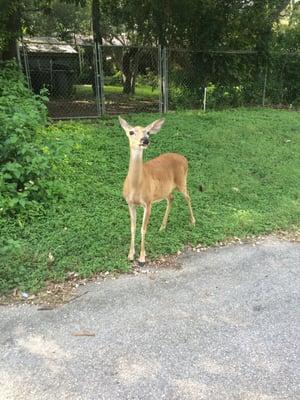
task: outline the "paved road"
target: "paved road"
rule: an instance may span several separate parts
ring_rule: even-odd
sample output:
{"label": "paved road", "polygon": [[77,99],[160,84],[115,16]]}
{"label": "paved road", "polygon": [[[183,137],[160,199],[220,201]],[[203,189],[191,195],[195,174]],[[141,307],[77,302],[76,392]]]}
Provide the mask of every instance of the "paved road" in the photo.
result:
{"label": "paved road", "polygon": [[[219,400],[300,400],[299,371],[299,292],[300,244],[269,238],[257,245],[247,244],[209,250],[202,253],[191,253],[181,256],[182,268],[135,276],[123,276],[116,280],[99,281],[88,286],[89,292],[71,303],[52,311],[38,311],[36,306],[12,306],[0,308],[0,400],[86,399],[172,400],[196,399]],[[75,337],[72,333],[84,330],[95,333],[94,337]]]}

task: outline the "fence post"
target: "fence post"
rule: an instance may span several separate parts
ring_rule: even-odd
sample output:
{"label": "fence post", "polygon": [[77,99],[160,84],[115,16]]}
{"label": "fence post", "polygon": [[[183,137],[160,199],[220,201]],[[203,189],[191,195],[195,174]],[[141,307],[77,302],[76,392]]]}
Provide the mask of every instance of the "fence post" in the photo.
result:
{"label": "fence post", "polygon": [[167,113],[168,109],[168,67],[167,50],[165,46],[162,51],[162,65],[163,85],[163,112],[166,113]]}
{"label": "fence post", "polygon": [[97,112],[99,116],[101,116],[105,114],[105,108],[104,87],[103,83],[104,79],[103,67],[102,56],[102,51],[101,47],[99,43],[95,42],[94,44],[95,64],[95,82],[96,96],[96,100]]}
{"label": "fence post", "polygon": [[52,58],[50,58],[50,88],[52,92],[54,84],[53,81],[54,83],[53,78],[53,65]]}
{"label": "fence post", "polygon": [[162,76],[162,52],[161,45],[158,45],[158,73],[159,81],[158,79],[159,91],[159,113],[163,113],[163,95]]}
{"label": "fence post", "polygon": [[206,109],[206,105],[207,93],[207,87],[204,88],[204,93],[203,106],[203,110],[205,113]]}
{"label": "fence post", "polygon": [[27,82],[27,84],[29,89],[32,89],[32,85],[31,80],[30,71],[28,59],[28,55],[26,45],[22,39],[22,49],[23,53],[24,65]]}
{"label": "fence post", "polygon": [[94,43],[94,75],[95,83],[96,101],[97,113],[100,117],[101,116],[101,112],[100,95],[99,83],[98,74],[98,64],[97,49],[97,45],[98,44]]}
{"label": "fence post", "polygon": [[98,45],[99,49],[98,55],[99,53],[99,69],[100,87],[100,98],[102,110],[102,115],[106,114],[105,113],[105,105],[104,86],[104,77],[103,62],[102,45],[101,47],[99,43]]}
{"label": "fence post", "polygon": [[22,69],[22,65],[20,51],[20,44],[18,40],[16,44],[17,56],[17,63],[20,69],[21,71]]}
{"label": "fence post", "polygon": [[266,64],[264,79],[263,93],[262,104],[263,108],[265,105],[265,101],[266,91],[267,79],[268,67]]}

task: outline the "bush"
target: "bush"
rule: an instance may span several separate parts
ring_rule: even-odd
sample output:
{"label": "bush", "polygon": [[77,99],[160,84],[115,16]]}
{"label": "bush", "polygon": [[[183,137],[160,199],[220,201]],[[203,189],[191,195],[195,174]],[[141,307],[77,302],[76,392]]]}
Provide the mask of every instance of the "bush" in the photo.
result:
{"label": "bush", "polygon": [[146,85],[151,86],[153,92],[156,87],[157,89],[159,83],[157,74],[152,71],[148,69],[146,72],[146,74],[140,75],[137,76],[136,81],[137,86],[144,86]]}
{"label": "bush", "polygon": [[195,109],[201,108],[203,103],[203,93],[199,90],[197,91],[196,89],[187,87],[183,85],[179,86],[173,85],[175,84],[170,84],[169,89],[169,103],[171,109],[184,109],[188,108]]}
{"label": "bush", "polygon": [[218,109],[216,108],[231,107],[237,107],[242,106],[244,101],[242,89],[241,87],[227,86],[209,84],[207,87],[207,108],[213,108]]}
{"label": "bush", "polygon": [[122,73],[121,71],[117,71],[114,75],[110,76],[106,76],[104,79],[104,84],[106,85],[117,86],[122,84]]}
{"label": "bush", "polygon": [[8,63],[3,66],[0,71],[0,124],[1,128],[0,133],[0,214],[16,214],[21,210],[34,205],[36,206],[47,198],[49,191],[49,186],[41,179],[49,174],[51,168],[50,165],[49,156],[37,145],[37,134],[41,127],[45,125],[47,115],[47,111],[44,103],[46,99],[44,92],[39,95],[34,95],[26,86],[23,75],[16,65],[12,63]]}

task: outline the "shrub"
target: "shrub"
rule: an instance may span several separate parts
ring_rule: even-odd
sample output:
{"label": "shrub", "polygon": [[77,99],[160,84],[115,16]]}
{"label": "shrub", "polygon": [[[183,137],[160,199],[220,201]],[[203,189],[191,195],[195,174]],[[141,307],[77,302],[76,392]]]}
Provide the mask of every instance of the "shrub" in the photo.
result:
{"label": "shrub", "polygon": [[157,74],[152,71],[149,68],[146,72],[146,74],[140,75],[137,76],[136,81],[137,86],[144,86],[146,85],[151,86],[153,92],[156,87],[157,89],[159,83]]}
{"label": "shrub", "polygon": [[201,108],[203,103],[203,93],[199,90],[194,89],[183,85],[177,86],[173,84],[170,84],[169,89],[169,103],[171,109],[184,109],[188,108],[195,109]]}
{"label": "shrub", "polygon": [[121,71],[117,71],[114,75],[110,76],[106,76],[104,80],[105,85],[112,85],[110,86],[121,85],[122,83],[122,75]]}
{"label": "shrub", "polygon": [[0,214],[10,213],[14,214],[27,207],[37,205],[46,199],[49,193],[47,185],[42,179],[48,174],[51,168],[50,165],[49,156],[37,145],[37,135],[39,130],[46,123],[47,112],[44,103],[46,99],[45,92],[40,95],[34,95],[26,86],[23,75],[16,65],[12,63],[8,63],[3,66],[0,71],[0,188]]}
{"label": "shrub", "polygon": [[208,84],[207,89],[207,107],[210,108],[235,107],[242,106],[244,100],[243,95],[243,91],[242,93],[243,88],[238,86],[234,87],[235,86],[228,86]]}

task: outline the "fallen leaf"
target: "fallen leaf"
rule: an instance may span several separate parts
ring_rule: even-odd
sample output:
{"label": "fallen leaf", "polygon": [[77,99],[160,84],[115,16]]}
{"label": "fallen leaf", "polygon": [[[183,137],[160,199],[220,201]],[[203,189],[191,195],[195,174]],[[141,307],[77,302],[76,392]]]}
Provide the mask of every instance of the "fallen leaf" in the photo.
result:
{"label": "fallen leaf", "polygon": [[72,335],[75,336],[95,336],[95,333],[88,331],[76,331],[78,332],[73,332]]}
{"label": "fallen leaf", "polygon": [[39,307],[38,310],[38,311],[49,310],[53,310],[53,307],[51,307],[53,306],[43,305]]}
{"label": "fallen leaf", "polygon": [[48,266],[52,265],[54,262],[54,257],[50,251],[48,255],[47,262]]}

